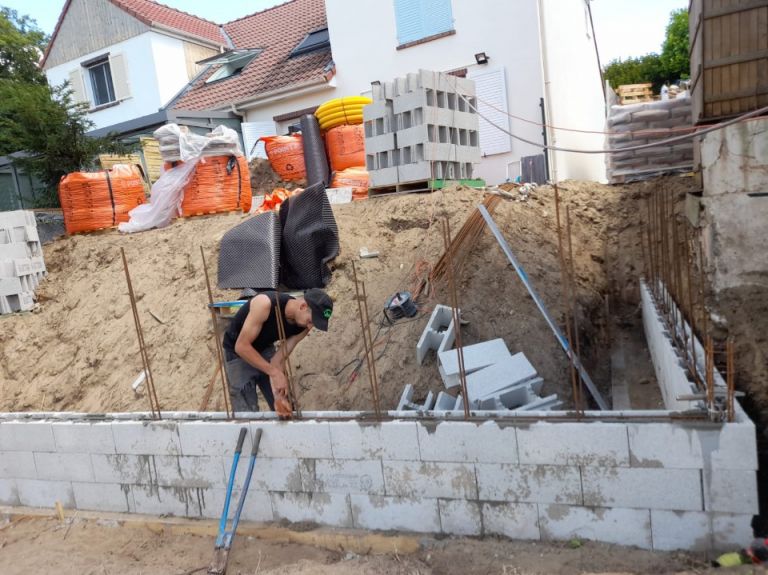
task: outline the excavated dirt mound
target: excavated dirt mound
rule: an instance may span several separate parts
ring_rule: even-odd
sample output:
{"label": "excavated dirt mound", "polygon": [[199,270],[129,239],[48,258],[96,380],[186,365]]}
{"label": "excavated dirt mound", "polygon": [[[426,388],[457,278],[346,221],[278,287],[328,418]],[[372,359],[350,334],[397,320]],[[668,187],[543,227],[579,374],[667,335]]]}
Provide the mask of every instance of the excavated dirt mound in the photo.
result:
{"label": "excavated dirt mound", "polygon": [[[49,278],[38,287],[39,307],[34,313],[0,317],[0,411],[69,410],[92,412],[148,409],[146,396],[134,394],[130,385],[142,369],[120,252],[122,246],[126,251],[159,398],[162,409],[197,410],[215,372],[215,350],[199,246],[204,248],[211,276],[215,282],[218,245],[225,232],[247,218],[239,213],[178,220],[167,228],[126,236],[113,231],[64,238],[44,246]],[[433,353],[421,367],[415,361],[415,345],[435,304],[449,302],[445,285],[437,285],[420,299],[420,312],[416,319],[388,325],[381,311],[388,297],[399,290],[412,290],[444,250],[439,219],[447,213],[454,234],[483,197],[482,191],[454,189],[445,192],[390,197],[334,206],[343,246],[328,290],[336,303],[329,333],[311,332],[292,357],[303,409],[372,409],[371,392],[361,350],[361,330],[354,290],[352,260],[366,288],[376,348],[382,408],[394,408],[406,382],[415,384],[417,398],[442,388]],[[638,329],[637,277],[643,267],[637,214],[654,183],[612,187],[587,182],[565,182],[560,194],[572,212],[574,266],[578,286],[580,341],[585,362],[606,397],[610,389],[610,339],[618,328]],[[560,347],[491,234],[486,230],[470,255],[460,277],[460,306],[468,323],[462,330],[464,345],[502,336],[512,352],[523,350],[545,381],[543,393],[556,393],[568,403],[571,396],[567,361]],[[495,219],[554,317],[562,322],[561,273],[558,258],[553,190],[542,186],[525,201],[503,199],[496,208]],[[216,300],[235,299],[238,291],[214,289]],[[361,247],[381,252],[377,259],[359,259]],[[689,178],[675,178],[673,185],[683,190],[691,186]],[[222,406],[218,384],[208,409]]]}

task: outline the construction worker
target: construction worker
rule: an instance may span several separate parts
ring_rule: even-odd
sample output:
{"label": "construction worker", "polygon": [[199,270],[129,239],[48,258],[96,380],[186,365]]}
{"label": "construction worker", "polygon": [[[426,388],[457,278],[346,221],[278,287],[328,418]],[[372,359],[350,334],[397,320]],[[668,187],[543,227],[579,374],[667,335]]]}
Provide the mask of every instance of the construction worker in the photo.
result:
{"label": "construction worker", "polygon": [[288,383],[285,373],[285,359],[314,326],[321,331],[328,331],[328,322],[333,312],[333,301],[323,290],[314,288],[306,291],[302,297],[295,298],[286,294],[279,293],[280,308],[285,332],[285,344],[276,351],[275,344],[279,339],[277,305],[278,292],[264,292],[257,295],[244,304],[234,317],[222,340],[226,358],[226,369],[234,411],[258,411],[256,387],[260,390],[270,409],[275,410],[275,396],[288,398]]}

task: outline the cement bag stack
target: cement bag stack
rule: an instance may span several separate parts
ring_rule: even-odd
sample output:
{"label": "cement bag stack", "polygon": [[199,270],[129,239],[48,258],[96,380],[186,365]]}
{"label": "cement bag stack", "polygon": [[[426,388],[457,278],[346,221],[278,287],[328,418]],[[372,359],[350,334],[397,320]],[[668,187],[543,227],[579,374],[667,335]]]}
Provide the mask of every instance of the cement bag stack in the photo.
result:
{"label": "cement bag stack", "polygon": [[[674,99],[627,105],[612,105],[606,124],[606,148],[619,149],[648,144],[693,132],[691,98],[679,96]],[[637,150],[630,150],[606,155],[607,171],[609,183],[616,184],[646,179],[669,173],[691,171],[693,164],[693,144],[691,139],[671,144]]]}
{"label": "cement bag stack", "polygon": [[136,167],[116,163],[111,169],[93,173],[85,172],[76,172],[68,174],[61,179],[58,191],[67,233],[71,234],[115,227],[121,222],[128,222],[130,210],[145,202],[145,193],[144,182]]}
{"label": "cement bag stack", "polygon": [[41,244],[39,240],[35,215],[32,211],[20,211],[0,212],[0,315],[34,308],[34,291],[46,272]]}
{"label": "cement bag stack", "polygon": [[180,162],[197,161],[194,173],[184,187],[180,212],[183,217],[239,210],[246,212],[250,211],[252,199],[248,163],[240,148],[238,135],[235,131],[220,125],[207,135],[203,136],[192,133],[185,127],[174,124],[169,124],[155,131],[154,136],[159,142],[160,151],[167,170],[179,165]]}

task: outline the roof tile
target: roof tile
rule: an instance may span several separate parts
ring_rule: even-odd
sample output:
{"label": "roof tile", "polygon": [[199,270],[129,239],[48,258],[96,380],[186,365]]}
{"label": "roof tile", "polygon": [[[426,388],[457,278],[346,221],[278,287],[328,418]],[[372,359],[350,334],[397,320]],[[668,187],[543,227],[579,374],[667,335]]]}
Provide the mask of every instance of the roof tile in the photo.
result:
{"label": "roof tile", "polygon": [[151,0],[109,0],[114,4],[149,25],[157,24],[222,45],[227,44],[221,32],[218,24]]}

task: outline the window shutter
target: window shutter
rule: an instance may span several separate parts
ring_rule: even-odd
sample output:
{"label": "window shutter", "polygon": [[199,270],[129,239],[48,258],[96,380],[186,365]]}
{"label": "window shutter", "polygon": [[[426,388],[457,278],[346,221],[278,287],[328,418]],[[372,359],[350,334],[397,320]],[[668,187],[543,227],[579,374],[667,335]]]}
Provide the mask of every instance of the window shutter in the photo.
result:
{"label": "window shutter", "polygon": [[[505,113],[508,111],[505,69],[501,69],[472,74],[471,78],[475,83],[478,102],[477,108],[480,113],[498,126],[508,131],[510,127],[509,116]],[[511,137],[481,117],[479,121],[479,140],[482,155],[490,155],[511,152]],[[487,103],[491,104],[500,111],[491,107]]]}
{"label": "window shutter", "polygon": [[72,90],[72,97],[75,102],[89,102],[85,92],[85,88],[81,68],[77,68],[69,72],[69,83]]}
{"label": "window shutter", "polygon": [[116,101],[120,101],[128,98],[131,96],[129,83],[126,69],[124,56],[119,53],[114,55],[110,56],[110,67],[115,94]]}
{"label": "window shutter", "polygon": [[396,21],[398,37],[398,43],[403,44],[414,41],[424,37],[422,26],[422,21],[421,0],[395,0]]}
{"label": "window shutter", "polygon": [[453,20],[450,0],[421,0],[422,8],[423,38],[449,31],[453,29]]}
{"label": "window shutter", "polygon": [[242,122],[241,126],[246,155],[249,160],[253,158],[267,158],[264,145],[263,143],[257,145],[259,138],[263,136],[271,136],[276,134],[275,125],[274,121],[262,121],[258,122]]}

